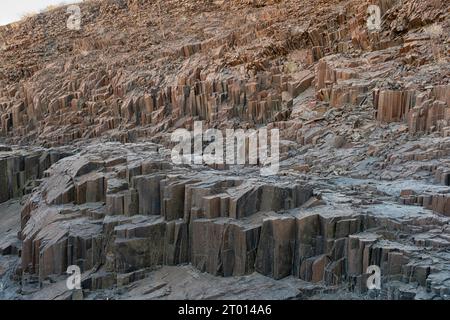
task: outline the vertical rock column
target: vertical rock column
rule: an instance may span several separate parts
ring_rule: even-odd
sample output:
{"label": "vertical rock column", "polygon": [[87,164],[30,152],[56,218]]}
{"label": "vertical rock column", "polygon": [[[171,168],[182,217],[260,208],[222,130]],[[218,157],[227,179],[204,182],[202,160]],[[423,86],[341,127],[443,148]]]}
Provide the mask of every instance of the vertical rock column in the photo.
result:
{"label": "vertical rock column", "polygon": [[279,218],[268,218],[263,222],[256,260],[256,271],[264,275],[269,276],[275,279],[280,279],[291,274],[295,239],[296,228],[295,219],[292,217],[283,217]]}

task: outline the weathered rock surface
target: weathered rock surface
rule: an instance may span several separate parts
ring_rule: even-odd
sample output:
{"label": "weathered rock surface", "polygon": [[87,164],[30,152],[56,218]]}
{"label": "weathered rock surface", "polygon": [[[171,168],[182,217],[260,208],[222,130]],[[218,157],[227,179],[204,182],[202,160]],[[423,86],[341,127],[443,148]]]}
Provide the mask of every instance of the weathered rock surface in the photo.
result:
{"label": "weathered rock surface", "polygon": [[[449,4],[444,1],[395,0],[383,1],[314,1],[292,0],[270,1],[163,1],[125,1],[106,0],[82,2],[82,28],[78,31],[65,29],[65,6],[0,28],[0,286],[0,298],[104,299],[193,299],[316,298],[448,299],[450,290],[450,115]],[[275,176],[261,177],[258,166],[211,165],[175,165],[170,159],[170,133],[179,128],[192,130],[194,121],[202,120],[204,129],[280,129],[280,171]],[[68,265],[81,267],[83,290],[71,292],[64,287]],[[380,31],[369,31],[366,24],[368,4],[379,4],[383,19]],[[366,282],[370,264],[381,267],[382,289],[368,294]]]}
{"label": "weathered rock surface", "polygon": [[[259,179],[217,175],[212,171],[195,172],[184,168],[174,168],[158,153],[155,144],[146,144],[127,147],[117,144],[103,145],[100,151],[95,146],[89,147],[82,153],[62,159],[48,170],[48,176],[25,204],[22,213],[22,271],[39,275],[40,281],[53,274],[62,274],[70,264],[78,264],[84,272],[97,266],[106,265],[109,272],[126,273],[165,264],[174,265],[190,262],[201,270],[217,275],[227,276],[249,274],[253,272],[259,240],[260,224],[248,225],[241,220],[261,212],[289,210],[299,207],[312,197],[312,188],[303,182],[270,182]],[[134,211],[127,208],[126,196],[132,189],[136,190],[134,197]],[[117,160],[120,155],[124,155],[125,162]],[[131,170],[142,174],[133,176]]]}

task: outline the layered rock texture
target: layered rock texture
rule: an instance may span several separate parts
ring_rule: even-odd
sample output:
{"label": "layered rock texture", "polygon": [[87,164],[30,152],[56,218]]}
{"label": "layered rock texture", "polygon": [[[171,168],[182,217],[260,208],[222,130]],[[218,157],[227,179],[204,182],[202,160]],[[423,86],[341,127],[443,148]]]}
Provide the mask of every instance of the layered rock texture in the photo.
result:
{"label": "layered rock texture", "polygon": [[[81,30],[68,29],[66,6],[46,11],[0,29],[0,299],[249,299],[260,298],[283,299],[448,299],[450,292],[450,13],[447,1],[423,0],[358,0],[198,1],[94,0],[81,3]],[[280,134],[280,169],[276,175],[262,177],[259,165],[229,165],[175,164],[171,159],[171,133],[178,128],[193,130],[195,121],[202,121],[204,129],[278,129]],[[65,286],[68,266],[78,265],[82,273],[82,290],[72,291]],[[378,4],[383,19],[379,30],[367,29],[367,7]],[[368,266],[381,267],[381,290],[367,290]]]}

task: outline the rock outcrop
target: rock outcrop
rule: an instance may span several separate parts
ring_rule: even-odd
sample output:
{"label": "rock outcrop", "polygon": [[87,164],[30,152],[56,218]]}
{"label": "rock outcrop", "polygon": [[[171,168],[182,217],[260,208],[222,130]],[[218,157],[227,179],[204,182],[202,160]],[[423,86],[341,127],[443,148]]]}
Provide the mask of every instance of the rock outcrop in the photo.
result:
{"label": "rock outcrop", "polygon": [[[66,29],[67,15],[65,5],[0,28],[0,286],[0,298],[143,298],[147,299],[182,298],[280,298],[365,297],[387,299],[448,299],[450,270],[450,114],[449,5],[446,1],[420,0],[346,1],[332,0],[222,1],[174,0],[160,1],[102,0],[79,3],[82,14],[81,30]],[[262,158],[253,165],[175,163],[171,160],[172,134],[176,129],[194,130],[194,121],[202,121],[203,129],[234,130],[279,129],[279,172],[270,176],[261,176]],[[66,269],[74,264],[82,269],[82,290],[72,292],[65,289]],[[367,28],[367,6],[379,5],[383,21],[377,30]],[[381,269],[381,290],[367,290],[368,267],[376,265]],[[250,147],[244,149],[250,159]]]}

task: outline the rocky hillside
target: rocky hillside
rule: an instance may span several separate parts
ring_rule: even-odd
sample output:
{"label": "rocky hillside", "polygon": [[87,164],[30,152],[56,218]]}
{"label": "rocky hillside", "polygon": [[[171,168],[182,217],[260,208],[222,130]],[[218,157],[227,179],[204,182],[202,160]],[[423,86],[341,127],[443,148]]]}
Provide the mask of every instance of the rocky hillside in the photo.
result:
{"label": "rocky hillside", "polygon": [[[0,269],[0,298],[38,299],[101,298],[123,299],[300,298],[447,299],[450,289],[450,4],[440,0],[236,0],[218,1],[196,0],[93,0],[80,3],[81,29],[67,28],[67,6],[54,9],[0,28],[0,226]],[[171,134],[176,128],[193,129],[195,121],[202,121],[204,129],[279,129],[281,164],[277,176],[261,177],[258,166],[175,165],[171,160]],[[78,265],[83,273],[82,290],[70,291],[65,287],[66,271],[69,265]],[[367,290],[367,266],[381,267],[382,290]],[[380,29],[368,29],[368,5],[380,7]]]}

